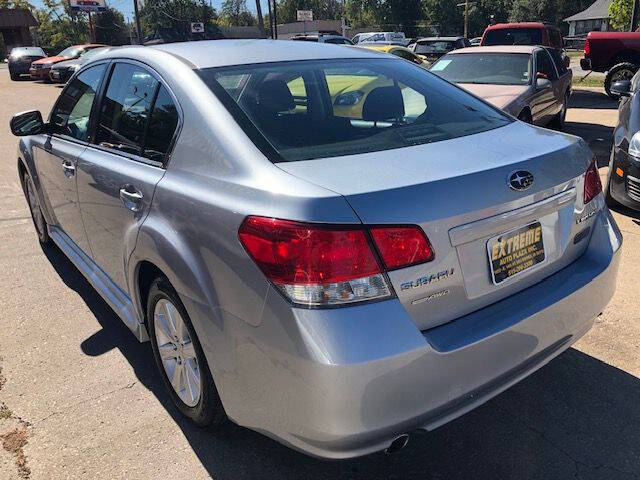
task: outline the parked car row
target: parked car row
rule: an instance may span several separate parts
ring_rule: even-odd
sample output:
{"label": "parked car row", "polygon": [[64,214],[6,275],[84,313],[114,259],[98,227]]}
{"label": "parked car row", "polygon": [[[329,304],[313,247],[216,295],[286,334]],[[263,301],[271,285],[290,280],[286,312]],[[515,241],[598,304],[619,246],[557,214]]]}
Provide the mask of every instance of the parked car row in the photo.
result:
{"label": "parked car row", "polygon": [[68,47],[56,55],[48,57],[40,47],[17,47],[11,50],[8,60],[8,67],[11,79],[15,81],[19,80],[22,75],[29,75],[30,79],[42,80],[46,82],[65,83],[84,61],[88,61],[92,57],[83,58],[94,50],[103,51],[108,49],[107,45],[95,44],[82,44]]}
{"label": "parked car row", "polygon": [[[367,49],[313,43],[244,41],[174,43],[145,48],[117,48],[82,65],[65,87],[45,123],[39,111],[14,115],[10,130],[20,138],[17,167],[40,243],[59,246],[140,341],[150,341],[157,369],[176,408],[198,425],[221,425],[227,418],[313,456],[341,459],[383,450],[398,451],[416,430],[432,430],[477,407],[545,365],[587,333],[614,293],[623,237],[605,203],[593,153],[582,139],[525,124],[437,75],[402,60]],[[541,122],[561,113],[552,91],[565,93],[557,59],[544,46],[473,47],[450,52],[435,62],[433,71],[470,89],[499,84],[513,106],[523,104],[520,91],[540,99]]]}

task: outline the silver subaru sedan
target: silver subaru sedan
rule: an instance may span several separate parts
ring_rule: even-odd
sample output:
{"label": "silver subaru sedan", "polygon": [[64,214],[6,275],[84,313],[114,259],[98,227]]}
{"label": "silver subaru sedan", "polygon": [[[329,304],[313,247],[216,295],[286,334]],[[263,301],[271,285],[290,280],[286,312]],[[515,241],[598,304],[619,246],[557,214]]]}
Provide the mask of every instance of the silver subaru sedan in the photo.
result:
{"label": "silver subaru sedan", "polygon": [[36,110],[15,115],[10,126],[19,137],[18,168],[40,242],[57,244],[142,342],[150,339],[158,369],[177,408],[199,425],[219,424],[227,419],[264,433],[308,454],[328,458],[344,458],[403,447],[412,431],[433,429],[476,407],[543,366],[585,334],[614,293],[622,236],[604,202],[593,154],[581,139],[522,123],[420,67],[368,51],[321,44],[262,40],[200,42],[116,49],[82,66],[61,93],[46,122]]}

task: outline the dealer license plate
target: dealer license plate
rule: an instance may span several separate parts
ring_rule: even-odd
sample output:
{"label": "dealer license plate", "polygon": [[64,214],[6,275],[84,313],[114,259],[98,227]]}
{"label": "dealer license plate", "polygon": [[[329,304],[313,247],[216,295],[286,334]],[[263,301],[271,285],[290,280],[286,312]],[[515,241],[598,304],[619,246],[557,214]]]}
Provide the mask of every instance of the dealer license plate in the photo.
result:
{"label": "dealer license plate", "polygon": [[510,278],[523,272],[544,261],[545,257],[541,226],[540,222],[535,222],[502,234],[489,240],[487,246],[492,277],[494,284],[498,284]]}

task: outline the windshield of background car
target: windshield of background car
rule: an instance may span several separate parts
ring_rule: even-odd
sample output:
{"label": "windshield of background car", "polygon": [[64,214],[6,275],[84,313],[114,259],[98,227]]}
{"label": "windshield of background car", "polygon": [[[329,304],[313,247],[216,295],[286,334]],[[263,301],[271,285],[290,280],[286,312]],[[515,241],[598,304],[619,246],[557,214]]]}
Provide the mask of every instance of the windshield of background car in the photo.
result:
{"label": "windshield of background car", "polygon": [[11,49],[10,57],[15,58],[23,56],[46,56],[44,52],[41,48],[37,47],[22,47],[18,48]]}
{"label": "windshield of background car", "polygon": [[245,132],[271,161],[292,161],[357,154],[401,148],[446,140],[495,129],[511,122],[503,113],[419,67],[396,59],[335,59],[331,60],[284,62],[204,69],[197,72],[230,112]]}
{"label": "windshield of background car", "polygon": [[67,47],[69,48],[65,49],[58,54],[58,56],[72,57],[73,58],[77,57],[82,51],[83,50],[77,47]]}
{"label": "windshield of background car", "polygon": [[81,58],[83,61],[87,61],[101,53],[107,50],[108,49],[102,48],[95,48],[97,49],[93,49],[87,50],[81,54]]}
{"label": "windshield of background car", "polygon": [[448,81],[456,83],[480,84],[515,85],[529,85],[531,80],[532,57],[528,54],[477,53],[476,53],[456,54],[446,55],[432,65],[430,70]]}
{"label": "windshield of background car", "polygon": [[429,41],[425,42],[420,42],[416,44],[415,48],[414,53],[421,54],[442,53],[446,53],[455,49],[455,41]]}
{"label": "windshield of background car", "polygon": [[490,30],[485,33],[483,42],[482,43],[483,46],[502,45],[542,45],[542,30],[535,28],[513,28],[511,29],[500,29]]}

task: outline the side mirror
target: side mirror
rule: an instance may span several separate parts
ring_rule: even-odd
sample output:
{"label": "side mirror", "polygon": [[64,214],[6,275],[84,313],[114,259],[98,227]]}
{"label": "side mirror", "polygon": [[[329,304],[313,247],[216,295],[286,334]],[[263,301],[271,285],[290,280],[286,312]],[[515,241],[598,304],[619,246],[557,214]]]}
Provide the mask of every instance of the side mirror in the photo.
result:
{"label": "side mirror", "polygon": [[621,80],[612,84],[610,88],[611,93],[623,97],[627,97],[631,96],[631,82],[628,80]]}
{"label": "side mirror", "polygon": [[10,121],[10,128],[13,135],[18,136],[25,136],[38,134],[45,132],[45,126],[40,111],[34,110],[15,114]]}
{"label": "side mirror", "polygon": [[543,90],[552,88],[552,85],[551,81],[546,78],[538,77],[536,80],[536,90]]}

